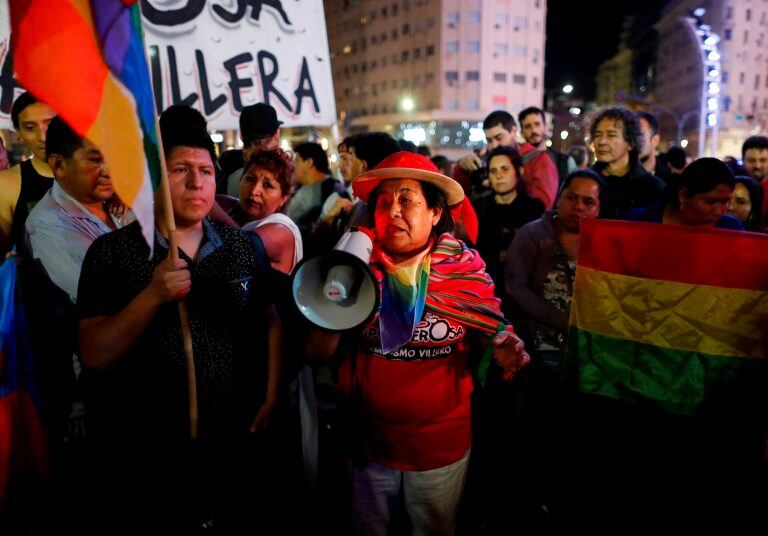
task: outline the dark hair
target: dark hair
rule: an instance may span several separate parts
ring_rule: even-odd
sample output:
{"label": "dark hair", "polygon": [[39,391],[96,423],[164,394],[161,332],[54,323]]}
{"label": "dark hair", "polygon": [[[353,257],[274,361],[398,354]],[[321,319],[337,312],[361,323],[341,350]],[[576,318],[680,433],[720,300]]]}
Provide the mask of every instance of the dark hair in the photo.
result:
{"label": "dark hair", "polygon": [[515,190],[519,196],[527,196],[528,194],[523,178],[523,160],[518,151],[510,146],[498,146],[487,155],[486,160],[486,166],[490,169],[490,164],[493,158],[497,156],[507,156],[510,160],[515,170],[517,177]]}
{"label": "dark hair", "polygon": [[750,198],[752,209],[748,218],[744,224],[746,230],[753,231],[762,231],[762,221],[763,189],[759,182],[750,176],[736,176],[734,180],[736,184],[742,184],[747,190]]}
{"label": "dark hair", "polygon": [[590,127],[590,136],[594,139],[596,129],[600,122],[606,119],[616,122],[621,121],[623,128],[623,139],[633,146],[629,153],[630,166],[633,167],[637,163],[639,154],[642,151],[643,145],[642,131],[636,114],[628,109],[620,108],[609,108],[600,112],[593,120]]}
{"label": "dark hair", "polygon": [[428,145],[421,145],[417,146],[416,150],[417,154],[430,158],[431,156],[431,151]]}
{"label": "dark hair", "polygon": [[733,189],[735,185],[735,179],[729,168],[719,158],[705,157],[696,160],[687,166],[679,176],[668,182],[665,191],[665,205],[679,206],[678,193],[682,187],[686,189],[686,197],[691,198],[695,195],[710,192],[722,183]]}
{"label": "dark hair", "polygon": [[56,115],[49,124],[46,136],[46,159],[52,155],[56,154],[68,159],[72,157],[73,153],[83,146],[83,138],[73,131],[65,121]]}
{"label": "dark hair", "polygon": [[748,149],[757,149],[761,150],[768,149],[768,137],[764,136],[756,135],[758,136],[751,136],[746,139],[742,146],[742,158],[744,158]]}
{"label": "dark hair", "polygon": [[344,138],[338,145],[338,152],[348,152],[351,145],[353,141],[358,135],[352,135]]}
{"label": "dark hair", "polygon": [[[451,232],[454,228],[454,221],[449,209],[446,196],[438,187],[429,182],[419,181],[428,208],[433,209],[438,208],[442,209],[441,217],[433,229],[437,236],[447,232]],[[380,193],[380,183],[369,195],[367,207],[369,213],[373,218]]]}
{"label": "dark hair", "polygon": [[659,125],[658,121],[655,116],[651,113],[645,110],[639,110],[635,112],[639,120],[641,119],[646,121],[651,131],[651,136],[659,135]]}
{"label": "dark hair", "polygon": [[398,139],[397,141],[401,151],[405,151],[415,153],[417,153],[417,148],[416,144],[408,140],[402,139]]}
{"label": "dark hair", "polygon": [[294,165],[290,154],[280,148],[274,150],[257,152],[251,155],[244,167],[242,177],[246,175],[250,168],[255,167],[266,170],[274,174],[276,179],[280,185],[282,194],[285,195],[289,194],[293,185]]}
{"label": "dark hair", "polygon": [[567,176],[561,186],[558,195],[558,199],[575,179],[587,179],[592,180],[597,183],[599,190],[598,198],[601,206],[603,205],[606,188],[606,183],[602,176],[591,168],[585,168],[574,171]]}
{"label": "dark hair", "polygon": [[29,106],[38,102],[40,102],[28,91],[21,94],[13,103],[11,110],[11,117],[14,128],[18,131],[19,129],[19,116],[21,112]]}
{"label": "dark hair", "polygon": [[739,163],[739,160],[732,156],[723,157],[723,161],[729,168],[735,177],[737,178],[740,176],[749,176],[748,172],[744,166]]}
{"label": "dark hair", "polygon": [[589,165],[590,157],[590,153],[587,147],[582,145],[575,145],[570,147],[567,154],[576,160],[576,164],[580,167],[582,163],[586,160],[586,164]]}
{"label": "dark hair", "polygon": [[529,115],[533,114],[537,114],[541,116],[543,122],[546,123],[546,117],[545,112],[541,109],[535,106],[531,106],[522,110],[518,115],[518,122],[521,126],[524,119]]}
{"label": "dark hair", "polygon": [[302,159],[306,160],[308,159],[312,160],[315,168],[322,173],[327,174],[329,173],[329,164],[327,154],[319,143],[306,142],[296,145],[293,149],[294,153],[300,155]]}
{"label": "dark hair", "polygon": [[510,133],[517,125],[513,116],[507,112],[502,110],[496,110],[498,111],[491,112],[485,119],[482,126],[483,130],[487,130],[499,125]]}
{"label": "dark hair", "polygon": [[206,120],[198,110],[184,105],[172,105],[161,114],[159,121],[165,157],[169,157],[172,150],[179,146],[204,149],[208,151],[214,164],[216,163],[216,155],[214,145],[208,133]]}
{"label": "dark hair", "polygon": [[368,169],[372,169],[388,156],[401,151],[399,144],[393,137],[384,132],[366,132],[358,135],[349,140],[349,147],[354,149],[355,156],[366,163]]}
{"label": "dark hair", "polygon": [[452,175],[451,174],[452,168],[452,164],[449,158],[443,155],[439,154],[434,156],[430,159],[433,164],[440,170],[440,172],[448,176]]}
{"label": "dark hair", "polygon": [[687,162],[687,157],[686,153],[684,149],[676,146],[677,147],[672,147],[665,153],[665,157],[668,163],[672,165],[675,169],[681,169],[685,167]]}

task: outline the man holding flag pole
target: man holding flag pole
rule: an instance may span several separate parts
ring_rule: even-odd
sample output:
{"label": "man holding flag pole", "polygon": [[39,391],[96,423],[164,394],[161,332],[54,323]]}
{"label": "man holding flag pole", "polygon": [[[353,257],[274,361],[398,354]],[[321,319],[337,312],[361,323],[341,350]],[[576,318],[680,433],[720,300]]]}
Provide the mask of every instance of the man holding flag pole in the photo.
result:
{"label": "man holding flag pole", "polygon": [[[100,148],[112,171],[112,181],[119,197],[134,210],[138,222],[95,241],[84,260],[78,294],[80,317],[80,356],[87,369],[85,375],[95,442],[93,511],[99,521],[123,531],[145,525],[148,518],[167,529],[188,529],[234,519],[244,512],[234,499],[248,500],[238,483],[249,475],[247,464],[256,455],[249,451],[249,434],[265,426],[276,399],[282,328],[272,305],[269,263],[259,238],[207,220],[215,193],[214,150],[202,117],[190,108],[169,113],[160,141],[142,37],[138,2],[122,0],[33,2],[28,0],[9,0],[17,78],[42,101],[50,105],[74,130]],[[163,207],[153,211],[152,192],[158,188]],[[200,391],[199,432],[197,400]],[[166,162],[170,171],[160,174]],[[162,217],[155,226],[154,213]]]}

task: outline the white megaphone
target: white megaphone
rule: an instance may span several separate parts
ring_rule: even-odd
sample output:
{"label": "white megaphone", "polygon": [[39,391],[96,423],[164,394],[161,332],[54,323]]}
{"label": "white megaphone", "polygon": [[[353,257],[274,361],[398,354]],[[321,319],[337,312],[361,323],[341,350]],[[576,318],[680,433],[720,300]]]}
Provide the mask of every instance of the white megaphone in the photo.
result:
{"label": "white megaphone", "polygon": [[327,330],[336,331],[350,330],[361,326],[371,318],[379,306],[380,300],[378,283],[368,265],[373,247],[371,230],[353,227],[344,234],[331,252],[304,260],[297,265],[292,274],[292,291],[294,300],[301,313],[312,323]]}

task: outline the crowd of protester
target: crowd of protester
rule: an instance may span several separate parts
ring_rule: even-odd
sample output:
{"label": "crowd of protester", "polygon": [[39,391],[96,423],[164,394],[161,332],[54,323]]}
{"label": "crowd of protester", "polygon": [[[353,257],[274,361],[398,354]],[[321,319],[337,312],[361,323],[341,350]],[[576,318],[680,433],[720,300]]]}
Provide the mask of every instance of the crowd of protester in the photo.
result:
{"label": "crowd of protester", "polygon": [[[346,136],[338,145],[338,177],[321,145],[310,141],[280,150],[281,123],[272,107],[262,103],[244,108],[240,120],[243,149],[217,155],[202,116],[190,107],[172,106],[160,118],[178,255],[171,255],[170,233],[158,208],[152,251],[132,213],[115,194],[101,150],[71,130],[49,107],[25,92],[13,105],[12,122],[32,157],[0,173],[0,244],[19,259],[50,447],[51,477],[34,492],[34,506],[19,498],[12,527],[29,534],[65,525],[77,533],[243,533],[279,522],[285,533],[314,529],[341,534],[508,534],[530,521],[550,525],[616,508],[588,502],[569,478],[569,468],[591,454],[579,446],[571,420],[583,407],[561,376],[583,219],[604,218],[763,233],[768,209],[768,137],[747,138],[740,158],[688,160],[682,148],[659,154],[659,125],[652,114],[620,108],[601,109],[590,122],[589,146],[572,146],[566,155],[549,147],[546,112],[531,106],[517,116],[497,110],[484,119],[486,147],[453,161],[379,131]],[[368,227],[375,238],[371,267],[385,294],[375,316],[357,333],[332,334],[311,326],[292,304],[290,275],[302,259],[329,252],[349,228]],[[183,340],[177,305],[186,303],[195,357],[199,403],[199,439],[189,440],[188,390]],[[764,476],[764,422],[759,424],[743,466]],[[486,384],[480,388],[477,365],[488,347],[495,348]],[[642,501],[618,510],[654,516],[653,507]],[[597,498],[618,494],[638,502],[638,490],[606,489]],[[454,291],[457,281],[471,289],[478,302],[470,304]],[[606,428],[625,414],[596,411]],[[498,323],[515,327],[493,336]]]}

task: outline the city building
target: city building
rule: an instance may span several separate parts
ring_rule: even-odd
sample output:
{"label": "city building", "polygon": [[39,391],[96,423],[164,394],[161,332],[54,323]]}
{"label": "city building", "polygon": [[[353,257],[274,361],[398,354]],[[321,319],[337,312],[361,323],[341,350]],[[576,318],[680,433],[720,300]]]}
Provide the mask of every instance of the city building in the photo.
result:
{"label": "city building", "polygon": [[[768,3],[749,0],[669,0],[656,21],[627,17],[617,53],[600,65],[596,78],[596,103],[601,106],[616,104],[650,111],[657,116],[661,127],[661,147],[679,144],[695,155],[699,153],[699,138],[702,115],[707,128],[703,153],[720,156],[740,154],[741,144],[748,135],[768,132]],[[704,70],[701,47],[706,35],[718,36],[709,40],[705,54],[710,66]],[[719,69],[712,68],[713,63],[719,63]],[[712,76],[718,80],[711,84]]]}
{"label": "city building", "polygon": [[627,16],[624,21],[617,53],[599,66],[596,76],[596,93],[595,102],[599,106],[622,104],[644,108],[654,87],[657,61],[656,54],[658,43],[657,33],[654,27],[654,21],[646,17]]}
{"label": "city building", "polygon": [[613,56],[599,65],[595,79],[596,85],[595,102],[601,106],[615,104],[625,94],[629,94],[632,86],[632,50],[626,46],[626,43],[622,42],[617,53]]}
{"label": "city building", "polygon": [[[693,34],[686,26],[685,17],[702,8],[700,19],[720,38],[717,44],[721,69],[721,83],[719,88],[717,156],[733,155],[740,156],[741,144],[748,135],[768,132],[768,40],[768,3],[748,0],[676,0],[665,7],[656,26],[659,36],[657,76],[652,98],[668,112],[658,115],[666,132],[673,132],[677,141],[689,146],[691,154],[697,154],[701,99],[706,97],[702,89],[702,67],[700,53]],[[705,141],[706,153],[710,152],[711,138]]]}
{"label": "city building", "polygon": [[515,114],[528,105],[543,105],[546,0],[512,0],[488,2],[476,0],[342,0],[326,3],[326,17],[337,107],[341,127],[345,133],[366,130],[384,130],[399,138],[404,138],[446,153],[452,149],[458,153],[483,144],[484,138],[478,124],[493,109],[506,109]]}

